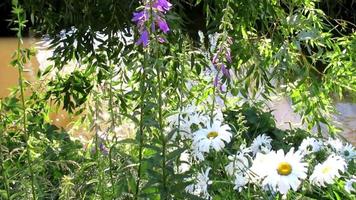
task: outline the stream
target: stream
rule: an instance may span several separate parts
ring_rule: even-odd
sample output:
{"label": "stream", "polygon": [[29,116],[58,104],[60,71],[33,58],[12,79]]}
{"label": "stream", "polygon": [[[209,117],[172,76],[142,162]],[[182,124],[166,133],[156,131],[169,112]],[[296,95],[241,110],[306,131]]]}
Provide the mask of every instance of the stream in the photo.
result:
{"label": "stream", "polygon": [[[17,45],[17,38],[0,38],[0,98],[7,96],[10,92],[9,88],[16,86],[18,82],[18,72],[14,67],[10,66],[11,56],[16,49]],[[341,134],[344,137],[354,145],[356,145],[356,103],[352,103],[344,101],[335,102],[336,110],[340,113],[334,117],[340,123],[343,130]],[[287,129],[291,126],[294,127],[301,127],[301,121],[300,116],[293,112],[290,100],[282,97],[273,101],[273,102],[269,104],[269,108],[274,111],[271,112],[275,117],[278,128]],[[70,116],[64,110],[60,110],[51,114],[52,123],[59,127],[67,128],[72,120]],[[25,76],[27,80],[32,81],[36,80],[35,73],[38,68],[38,63],[35,57],[25,67],[26,71]],[[24,42],[25,47],[30,47],[35,44],[36,40],[26,38]]]}

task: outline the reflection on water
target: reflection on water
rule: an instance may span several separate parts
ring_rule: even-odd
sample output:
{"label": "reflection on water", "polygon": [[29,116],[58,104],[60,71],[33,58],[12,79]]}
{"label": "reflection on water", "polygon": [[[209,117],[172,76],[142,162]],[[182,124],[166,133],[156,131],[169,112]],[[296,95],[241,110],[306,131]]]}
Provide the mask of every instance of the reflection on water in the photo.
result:
{"label": "reflection on water", "polygon": [[[17,48],[17,39],[15,38],[0,38],[0,98],[8,95],[9,93],[10,92],[8,88],[15,86],[18,82],[18,73],[17,69],[11,66],[10,65],[11,60],[13,54]],[[35,78],[35,73],[37,64],[36,59],[33,59],[31,63],[26,64],[25,69],[26,72],[24,74],[27,80],[33,81]],[[24,42],[25,47],[30,47],[34,44],[35,40],[33,39],[25,39]]]}
{"label": "reflection on water", "polygon": [[[9,65],[11,60],[11,56],[16,49],[17,45],[17,38],[0,38],[0,98],[4,97],[9,94],[8,88],[18,85],[18,74],[16,69]],[[336,103],[336,107],[340,114],[336,118],[343,126],[344,131],[343,135],[356,146],[356,104],[340,102]],[[280,99],[279,101],[275,101],[271,107],[279,128],[285,129],[289,128],[290,124],[300,125],[300,117],[294,113],[288,100],[284,99]],[[57,126],[67,128],[72,119],[65,111],[61,110],[50,114],[53,123]],[[27,80],[34,81],[38,66],[37,60],[35,58],[25,66],[26,70],[25,76]],[[35,39],[25,39],[23,44],[27,47],[31,47],[36,43]]]}
{"label": "reflection on water", "polygon": [[[10,65],[13,53],[17,48],[17,38],[0,38],[0,98],[6,97],[10,92],[9,88],[16,86],[18,83],[18,70]],[[71,121],[71,117],[69,117],[68,113],[62,110],[60,110],[49,114],[53,124],[59,127],[65,128],[69,128],[68,126]],[[37,60],[34,56],[30,63],[27,63],[25,66],[24,75],[27,80],[32,81],[36,81],[36,75],[38,68],[38,64]],[[36,40],[27,38],[24,41],[24,45],[27,49],[35,46]]]}

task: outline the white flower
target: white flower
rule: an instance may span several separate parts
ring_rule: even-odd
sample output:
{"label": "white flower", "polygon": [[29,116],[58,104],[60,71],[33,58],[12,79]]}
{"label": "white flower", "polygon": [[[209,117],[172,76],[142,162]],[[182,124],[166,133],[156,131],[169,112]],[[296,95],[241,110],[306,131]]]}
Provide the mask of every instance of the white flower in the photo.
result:
{"label": "white flower", "polygon": [[267,153],[270,152],[271,148],[272,148],[271,143],[272,139],[264,134],[260,135],[258,135],[253,141],[251,145],[251,149],[253,153],[253,155],[255,155],[259,152]]}
{"label": "white flower", "polygon": [[274,191],[278,191],[282,194],[286,194],[290,189],[297,190],[301,183],[301,180],[303,180],[308,176],[306,175],[307,169],[307,164],[302,161],[302,156],[299,151],[295,152],[293,148],[285,155],[282,149],[276,152],[272,151],[266,155],[260,156],[260,153],[257,154],[256,159],[258,159],[255,164],[255,160],[251,169],[255,173],[262,178],[262,187],[266,188],[270,188]]}
{"label": "white flower", "polygon": [[324,184],[330,184],[334,183],[335,178],[341,177],[340,176],[339,171],[344,172],[346,168],[346,164],[345,160],[341,157],[336,155],[330,155],[327,159],[327,160],[320,164],[316,165],[314,170],[312,174],[309,179],[310,179],[311,183],[316,185],[319,186],[327,186]]}
{"label": "white flower", "polygon": [[351,160],[355,158],[356,158],[356,152],[354,147],[350,144],[346,144],[342,146],[338,153],[340,155],[346,159],[347,160]]}
{"label": "white flower", "polygon": [[192,147],[192,151],[191,153],[193,158],[197,161],[203,161],[205,160],[203,152],[199,151],[198,147],[194,145]]}
{"label": "white flower", "polygon": [[235,175],[235,179],[234,184],[235,184],[234,189],[239,191],[240,193],[243,188],[249,181],[248,177],[247,177],[244,175],[240,173],[238,173]]}
{"label": "white flower", "polygon": [[342,156],[344,158],[348,161],[352,160],[352,159],[356,158],[356,151],[354,147],[350,144],[349,143],[343,144],[342,140],[329,138],[325,143],[325,145],[335,153],[338,155]]}
{"label": "white flower", "polygon": [[342,141],[338,140],[340,139],[327,138],[329,139],[325,142],[325,146],[329,147],[329,148],[334,150],[336,152],[340,151],[342,149],[343,145]]}
{"label": "white flower", "polygon": [[322,142],[317,140],[317,139],[309,137],[306,137],[302,142],[299,147],[299,151],[300,151],[304,154],[308,154],[320,151],[322,144]]}
{"label": "white flower", "polygon": [[181,153],[179,160],[180,160],[180,165],[178,167],[178,171],[179,173],[183,173],[187,171],[189,171],[190,167],[191,167],[190,162],[190,157],[191,157],[189,153],[187,152],[189,151],[183,151],[185,152]]}
{"label": "white flower", "polygon": [[356,192],[356,190],[354,186],[353,188],[353,184],[356,183],[356,178],[354,175],[351,179],[347,180],[346,181],[344,189],[349,193],[351,194],[351,192]]}
{"label": "white flower", "polygon": [[221,125],[221,121],[215,121],[212,125],[208,125],[207,128],[198,130],[194,133],[193,144],[194,147],[198,148],[199,151],[208,153],[210,151],[210,147],[217,151],[219,151],[226,146],[224,142],[230,143],[232,135],[230,131],[230,127],[227,125]]}
{"label": "white flower", "polygon": [[267,154],[257,153],[251,167],[249,171],[251,182],[252,182],[256,184],[260,184],[259,183],[265,176],[267,176],[267,172],[263,166],[269,163],[271,159],[269,158],[271,154]]}
{"label": "white flower", "polygon": [[[196,106],[192,105],[188,105],[187,107],[182,108],[181,112],[179,113],[174,114],[168,117],[167,118],[168,123],[172,130],[174,128],[179,128],[179,132],[180,136],[184,139],[192,139],[192,131],[191,129],[192,125],[196,125],[199,127],[207,121],[207,117],[200,112]],[[177,135],[173,135],[172,139],[175,140],[176,136]]]}
{"label": "white flower", "polygon": [[239,153],[233,156],[230,156],[228,157],[231,162],[225,167],[225,170],[227,174],[231,176],[235,174],[236,173],[243,173],[247,171],[249,167],[248,157],[247,159],[243,153]]}
{"label": "white flower", "polygon": [[208,185],[209,185],[213,182],[209,180],[209,172],[211,169],[209,166],[205,171],[201,171],[201,173],[198,173],[196,178],[194,182],[196,183],[189,185],[185,188],[185,191],[189,193],[194,195],[199,196],[205,199],[211,199],[211,197],[208,192]]}

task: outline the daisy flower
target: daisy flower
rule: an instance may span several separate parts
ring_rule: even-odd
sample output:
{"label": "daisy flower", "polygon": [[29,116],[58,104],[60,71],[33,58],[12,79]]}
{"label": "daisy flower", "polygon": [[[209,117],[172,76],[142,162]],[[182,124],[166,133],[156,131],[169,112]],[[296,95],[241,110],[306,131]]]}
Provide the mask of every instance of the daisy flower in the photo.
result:
{"label": "daisy flower", "polygon": [[353,184],[356,183],[356,178],[354,175],[353,178],[352,178],[348,180],[346,180],[345,186],[344,188],[347,192],[351,194],[351,192],[356,192],[356,190],[354,186],[353,188]]}
{"label": "daisy flower", "polygon": [[248,176],[247,178],[244,174],[240,173],[238,173],[235,175],[235,179],[234,184],[235,184],[234,189],[240,192],[241,192],[243,188],[249,181]]}
{"label": "daisy flower", "polygon": [[201,171],[201,173],[198,173],[194,184],[188,185],[185,189],[186,192],[203,198],[206,199],[211,199],[211,197],[208,192],[208,184],[209,186],[212,182],[209,178],[209,172],[211,169],[209,166],[205,171]]}
{"label": "daisy flower", "polygon": [[304,154],[308,154],[320,151],[322,144],[323,143],[314,138],[308,137],[302,141],[302,142],[299,147],[299,151]]}
{"label": "daisy flower", "polygon": [[223,148],[225,147],[225,142],[228,143],[231,141],[232,134],[230,131],[230,127],[227,125],[222,125],[220,121],[216,121],[211,125],[208,124],[207,128],[198,130],[194,133],[193,144],[194,147],[198,148],[199,151],[208,153],[210,151],[210,147],[217,151],[219,151]]}
{"label": "daisy flower", "polygon": [[332,149],[336,152],[340,151],[342,149],[343,145],[342,141],[338,140],[340,139],[327,138],[329,139],[325,142],[325,146],[326,146],[331,149]]}
{"label": "daisy flower", "polygon": [[229,156],[228,159],[231,161],[225,168],[226,173],[231,176],[235,174],[236,173],[242,173],[246,171],[249,167],[249,162],[247,157],[242,153],[239,153],[233,156]]}
{"label": "daisy flower", "polygon": [[[262,156],[263,160],[258,160],[254,167],[256,169],[255,173],[262,178],[262,187],[266,188],[270,188],[274,191],[277,191],[284,195],[287,194],[290,189],[296,191],[300,185],[302,180],[304,180],[307,176],[307,164],[302,161],[302,154],[298,151],[295,153],[293,147],[286,155],[282,149],[276,152],[272,151],[266,155]],[[256,157],[260,155],[259,152]]]}
{"label": "daisy flower", "polygon": [[267,154],[257,153],[248,172],[251,182],[257,185],[260,185],[260,183],[267,174],[267,172],[264,168],[263,166],[269,163],[271,159],[269,158],[271,154]]}
{"label": "daisy flower", "polygon": [[315,168],[312,174],[309,179],[310,179],[311,183],[318,186],[323,186],[321,187],[327,186],[324,184],[333,184],[335,179],[336,178],[340,177],[340,173],[338,172],[344,172],[346,169],[346,163],[344,159],[340,156],[336,155],[330,155],[327,159],[327,160],[315,166]]}
{"label": "daisy flower", "polygon": [[354,147],[350,144],[346,144],[342,146],[338,153],[340,155],[348,161],[353,159],[356,158],[356,152]]}
{"label": "daisy flower", "polygon": [[[183,108],[180,112],[181,113],[176,113],[168,117],[167,116],[167,121],[171,129],[180,127],[179,128],[179,135],[184,139],[192,139],[192,132],[191,127],[194,125],[198,125],[196,126],[201,127],[201,125],[205,123],[207,117],[202,114],[195,105],[188,105],[188,106]],[[172,140],[175,140],[177,134],[173,135]]]}
{"label": "daisy flower", "polygon": [[253,153],[253,155],[255,155],[259,152],[267,153],[270,152],[271,148],[272,148],[271,143],[272,139],[264,134],[260,135],[258,135],[253,141],[251,145],[251,149]]}
{"label": "daisy flower", "polygon": [[199,162],[199,161],[203,161],[205,160],[203,152],[200,151],[198,147],[193,144],[192,147],[191,152],[192,158]]}
{"label": "daisy flower", "polygon": [[183,173],[189,171],[191,166],[190,163],[191,163],[190,160],[191,160],[190,157],[191,157],[188,151],[187,150],[182,153],[181,154],[179,159],[180,163],[178,167],[178,171],[179,173]]}

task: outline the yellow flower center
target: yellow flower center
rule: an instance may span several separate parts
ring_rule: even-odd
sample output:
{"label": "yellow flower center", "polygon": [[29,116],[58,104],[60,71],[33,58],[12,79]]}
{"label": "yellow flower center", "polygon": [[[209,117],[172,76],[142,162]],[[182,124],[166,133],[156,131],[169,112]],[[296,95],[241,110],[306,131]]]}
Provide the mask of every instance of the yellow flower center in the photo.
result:
{"label": "yellow flower center", "polygon": [[209,139],[213,139],[217,137],[218,136],[218,132],[214,131],[210,131],[212,132],[209,132],[207,136]]}
{"label": "yellow flower center", "polygon": [[329,173],[331,171],[331,167],[329,166],[327,166],[322,169],[322,173],[325,174]]}
{"label": "yellow flower center", "polygon": [[289,175],[292,171],[292,167],[289,163],[285,162],[280,162],[277,168],[278,175],[279,174],[285,176]]}

